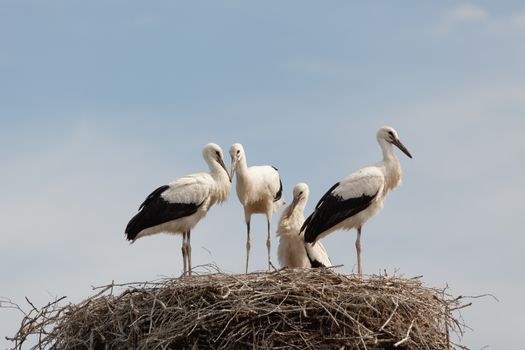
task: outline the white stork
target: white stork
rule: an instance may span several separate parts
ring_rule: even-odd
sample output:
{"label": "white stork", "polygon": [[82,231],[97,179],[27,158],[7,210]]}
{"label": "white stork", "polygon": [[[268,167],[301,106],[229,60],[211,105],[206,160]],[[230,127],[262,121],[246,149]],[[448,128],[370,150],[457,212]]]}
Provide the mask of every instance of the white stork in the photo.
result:
{"label": "white stork", "polygon": [[299,232],[304,220],[304,209],[308,200],[309,194],[309,188],[307,184],[303,183],[297,183],[293,190],[293,202],[283,211],[278,225],[277,234],[280,238],[278,249],[278,259],[282,267],[295,268],[310,268],[331,266],[332,265],[325,249],[321,242],[309,243],[304,243],[304,234]]}
{"label": "white stork", "polygon": [[184,273],[191,275],[191,254],[190,233],[194,226],[205,216],[208,211],[216,202],[221,203],[228,198],[231,186],[231,179],[225,165],[221,148],[217,144],[211,143],[204,147],[202,154],[210,169],[209,173],[203,172],[187,175],[157,189],[151,193],[141,205],[138,212],[129,222],[125,231],[127,238],[132,243],[139,238],[163,232],[175,234],[183,233],[182,253],[183,257]]}
{"label": "white stork", "polygon": [[367,220],[378,212],[382,208],[385,197],[389,191],[399,185],[401,180],[401,170],[400,163],[394,153],[392,145],[396,146],[411,159],[411,154],[401,142],[396,131],[390,127],[381,127],[377,133],[377,140],[383,152],[383,160],[374,165],[363,168],[353,173],[331,187],[320,199],[314,211],[306,220],[301,229],[305,234],[305,242],[312,243],[339,229],[349,230],[353,228],[357,228],[357,236],[355,244],[357,254],[358,272],[362,276],[361,245],[360,240],[362,227]]}
{"label": "white stork", "polygon": [[268,264],[270,270],[271,262],[271,221],[273,213],[277,211],[284,203],[282,196],[282,183],[278,172],[276,168],[271,166],[254,166],[248,167],[245,152],[241,144],[235,143],[230,147],[231,165],[231,178],[237,173],[236,191],[239,199],[244,208],[245,220],[247,227],[247,240],[246,247],[247,251],[246,260],[246,274],[248,271],[248,266],[251,247],[250,225],[251,215],[255,213],[262,213],[266,215],[267,221],[267,236]]}

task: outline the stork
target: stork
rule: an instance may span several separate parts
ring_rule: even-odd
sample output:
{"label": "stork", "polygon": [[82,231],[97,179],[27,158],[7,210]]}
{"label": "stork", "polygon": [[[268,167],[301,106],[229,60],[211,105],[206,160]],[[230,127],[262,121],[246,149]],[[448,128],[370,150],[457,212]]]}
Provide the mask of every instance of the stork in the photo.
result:
{"label": "stork", "polygon": [[231,178],[237,173],[236,191],[240,202],[244,208],[245,220],[247,228],[246,259],[246,273],[248,272],[248,268],[251,245],[251,241],[250,222],[252,214],[261,213],[266,215],[267,221],[267,239],[266,243],[268,254],[268,265],[270,270],[271,262],[271,221],[273,213],[277,211],[284,203],[282,196],[282,183],[277,168],[270,166],[254,166],[248,167],[245,152],[243,146],[239,143],[235,143],[230,147],[231,165]]}
{"label": "stork", "polygon": [[394,153],[392,144],[396,146],[411,159],[411,154],[399,139],[397,131],[390,127],[381,127],[377,133],[377,140],[382,150],[383,160],[373,165],[360,169],[333,185],[320,199],[313,212],[305,221],[301,229],[305,236],[305,242],[312,243],[317,241],[332,232],[341,229],[349,230],[353,228],[357,228],[357,237],[355,243],[357,255],[358,273],[362,276],[361,244],[360,240],[362,227],[367,220],[381,210],[384,200],[390,190],[398,186],[401,180],[401,170],[400,163]]}
{"label": "stork", "polygon": [[307,184],[303,183],[297,183],[293,190],[293,200],[291,204],[285,208],[282,214],[278,225],[277,234],[280,238],[278,249],[278,259],[282,267],[295,268],[310,268],[330,266],[332,265],[325,249],[321,242],[309,243],[304,243],[304,234],[299,232],[304,220],[304,209],[308,200],[309,194],[309,188]]}
{"label": "stork", "polygon": [[149,195],[141,205],[138,212],[129,222],[125,231],[128,241],[135,242],[138,238],[163,232],[174,234],[183,233],[182,251],[184,270],[184,274],[191,275],[191,254],[190,233],[193,228],[206,214],[215,203],[222,203],[228,198],[231,186],[231,178],[225,165],[222,150],[217,144],[209,143],[204,148],[202,154],[210,169],[210,173],[202,172],[183,176],[168,184],[158,188]]}

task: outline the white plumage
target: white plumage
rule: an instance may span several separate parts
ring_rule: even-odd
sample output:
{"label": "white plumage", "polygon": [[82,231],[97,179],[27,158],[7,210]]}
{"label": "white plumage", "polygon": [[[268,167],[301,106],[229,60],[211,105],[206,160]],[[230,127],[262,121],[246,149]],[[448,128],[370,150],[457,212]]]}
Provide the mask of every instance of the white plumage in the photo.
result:
{"label": "white plumage", "polygon": [[246,273],[248,270],[249,258],[251,247],[251,241],[250,222],[252,214],[261,213],[266,215],[267,221],[267,237],[268,263],[270,268],[271,262],[271,221],[273,213],[277,211],[284,203],[282,196],[282,183],[277,169],[271,166],[254,166],[248,167],[245,152],[243,147],[240,143],[235,143],[230,147],[231,165],[231,178],[237,173],[236,191],[240,202],[244,208],[245,220],[247,227],[247,240],[246,247],[247,251],[246,260]]}
{"label": "white plumage", "polygon": [[295,268],[306,268],[328,266],[332,265],[325,249],[321,242],[304,244],[304,233],[300,233],[300,229],[304,221],[304,209],[308,200],[309,194],[309,188],[307,184],[303,183],[298,183],[293,190],[293,202],[283,211],[278,225],[277,234],[280,238],[277,252],[279,262],[282,267]]}
{"label": "white plumage", "polygon": [[305,234],[305,241],[312,243],[334,231],[341,229],[349,230],[353,228],[357,229],[356,247],[358,267],[358,273],[362,275],[361,246],[360,240],[361,234],[361,229],[365,222],[382,208],[384,199],[389,191],[399,185],[401,180],[401,169],[399,161],[394,153],[392,145],[396,146],[409,157],[412,158],[411,154],[401,142],[396,131],[390,127],[382,127],[377,133],[377,140],[383,152],[383,160],[374,165],[363,168],[353,173],[331,187],[325,195],[321,198],[314,211],[306,220],[301,229]]}
{"label": "white plumage", "polygon": [[218,145],[211,143],[205,146],[202,154],[210,169],[210,173],[202,172],[184,176],[166,185],[159,187],[147,197],[140,207],[138,213],[131,219],[126,228],[127,239],[133,242],[139,238],[150,235],[163,232],[175,234],[182,233],[183,237],[182,252],[183,256],[184,272],[191,274],[191,254],[190,233],[193,228],[206,214],[215,203],[222,203],[228,198],[231,186],[231,179],[224,163],[223,152]]}

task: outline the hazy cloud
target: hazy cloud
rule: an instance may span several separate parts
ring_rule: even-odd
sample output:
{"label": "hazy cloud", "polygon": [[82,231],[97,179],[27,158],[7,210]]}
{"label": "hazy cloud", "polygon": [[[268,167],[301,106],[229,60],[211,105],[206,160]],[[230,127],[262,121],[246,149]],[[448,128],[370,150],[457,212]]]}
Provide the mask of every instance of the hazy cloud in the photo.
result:
{"label": "hazy cloud", "polygon": [[525,11],[519,11],[508,14],[503,13],[498,15],[492,14],[486,9],[478,5],[470,3],[464,3],[448,11],[442,18],[437,27],[438,34],[445,34],[467,28],[474,25],[484,29],[491,33],[508,34],[521,34],[525,33]]}
{"label": "hazy cloud", "polygon": [[508,16],[492,22],[490,28],[493,32],[507,34],[525,34],[525,10],[518,12]]}
{"label": "hazy cloud", "polygon": [[477,5],[471,4],[462,4],[448,12],[445,18],[446,21],[451,22],[457,23],[474,22],[484,22],[489,19],[489,15],[487,11],[483,8]]}
{"label": "hazy cloud", "polygon": [[525,33],[525,11],[522,11],[522,12],[511,16],[510,21],[511,26],[517,31],[519,31]]}

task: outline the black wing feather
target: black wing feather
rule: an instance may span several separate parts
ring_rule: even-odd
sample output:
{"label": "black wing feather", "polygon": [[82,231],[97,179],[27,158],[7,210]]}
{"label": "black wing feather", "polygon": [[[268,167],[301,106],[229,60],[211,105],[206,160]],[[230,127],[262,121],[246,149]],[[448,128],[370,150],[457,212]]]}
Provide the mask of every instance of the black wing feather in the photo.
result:
{"label": "black wing feather", "polygon": [[315,208],[316,210],[326,198],[327,197],[331,194],[334,189],[339,186],[340,182],[338,182],[332,186],[321,198],[317,204]]}
{"label": "black wing feather", "polygon": [[140,206],[139,209],[139,211],[144,207],[154,200],[156,198],[160,197],[161,194],[169,188],[169,185],[163,185],[158,188],[151,193]]}
{"label": "black wing feather", "polygon": [[311,268],[317,268],[328,267],[321,262],[314,258],[310,257],[310,256],[308,253],[308,249],[306,249],[306,244],[305,247],[306,254],[310,263]]}
{"label": "black wing feather", "polygon": [[300,231],[305,231],[305,242],[310,243],[314,243],[320,234],[338,224],[348,218],[355,215],[368,207],[377,195],[377,193],[371,196],[363,194],[361,197],[350,198],[345,200],[340,196],[336,196],[331,193],[337,186],[335,185],[321,198],[314,211],[305,221]]}
{"label": "black wing feather", "polygon": [[164,185],[152,192],[141,205],[138,212],[129,222],[126,228],[125,232],[128,240],[134,240],[139,233],[144,229],[165,223],[174,220],[194,214],[203,203],[198,204],[194,203],[171,203],[165,200],[160,195],[170,187],[168,185]]}
{"label": "black wing feather", "polygon": [[[274,198],[274,202],[278,201],[282,196],[282,192],[283,188],[281,179],[279,174],[278,174],[280,183],[280,187],[278,191],[275,195]],[[274,167],[276,166],[271,166],[274,170],[278,173],[278,168]]]}
{"label": "black wing feather", "polygon": [[314,259],[312,259],[309,257],[310,262],[311,266],[311,268],[318,268],[327,267],[324,264]]}
{"label": "black wing feather", "polygon": [[321,198],[316,205],[314,212],[305,220],[299,232],[303,232],[308,225],[309,227],[310,222],[312,219],[313,215],[326,198],[327,196],[331,195],[331,192],[341,183],[339,182],[338,182],[332,186]]}
{"label": "black wing feather", "polygon": [[282,182],[279,176],[280,186],[280,187],[274,198],[274,202],[278,201],[280,198],[281,200],[283,187],[282,185]]}

